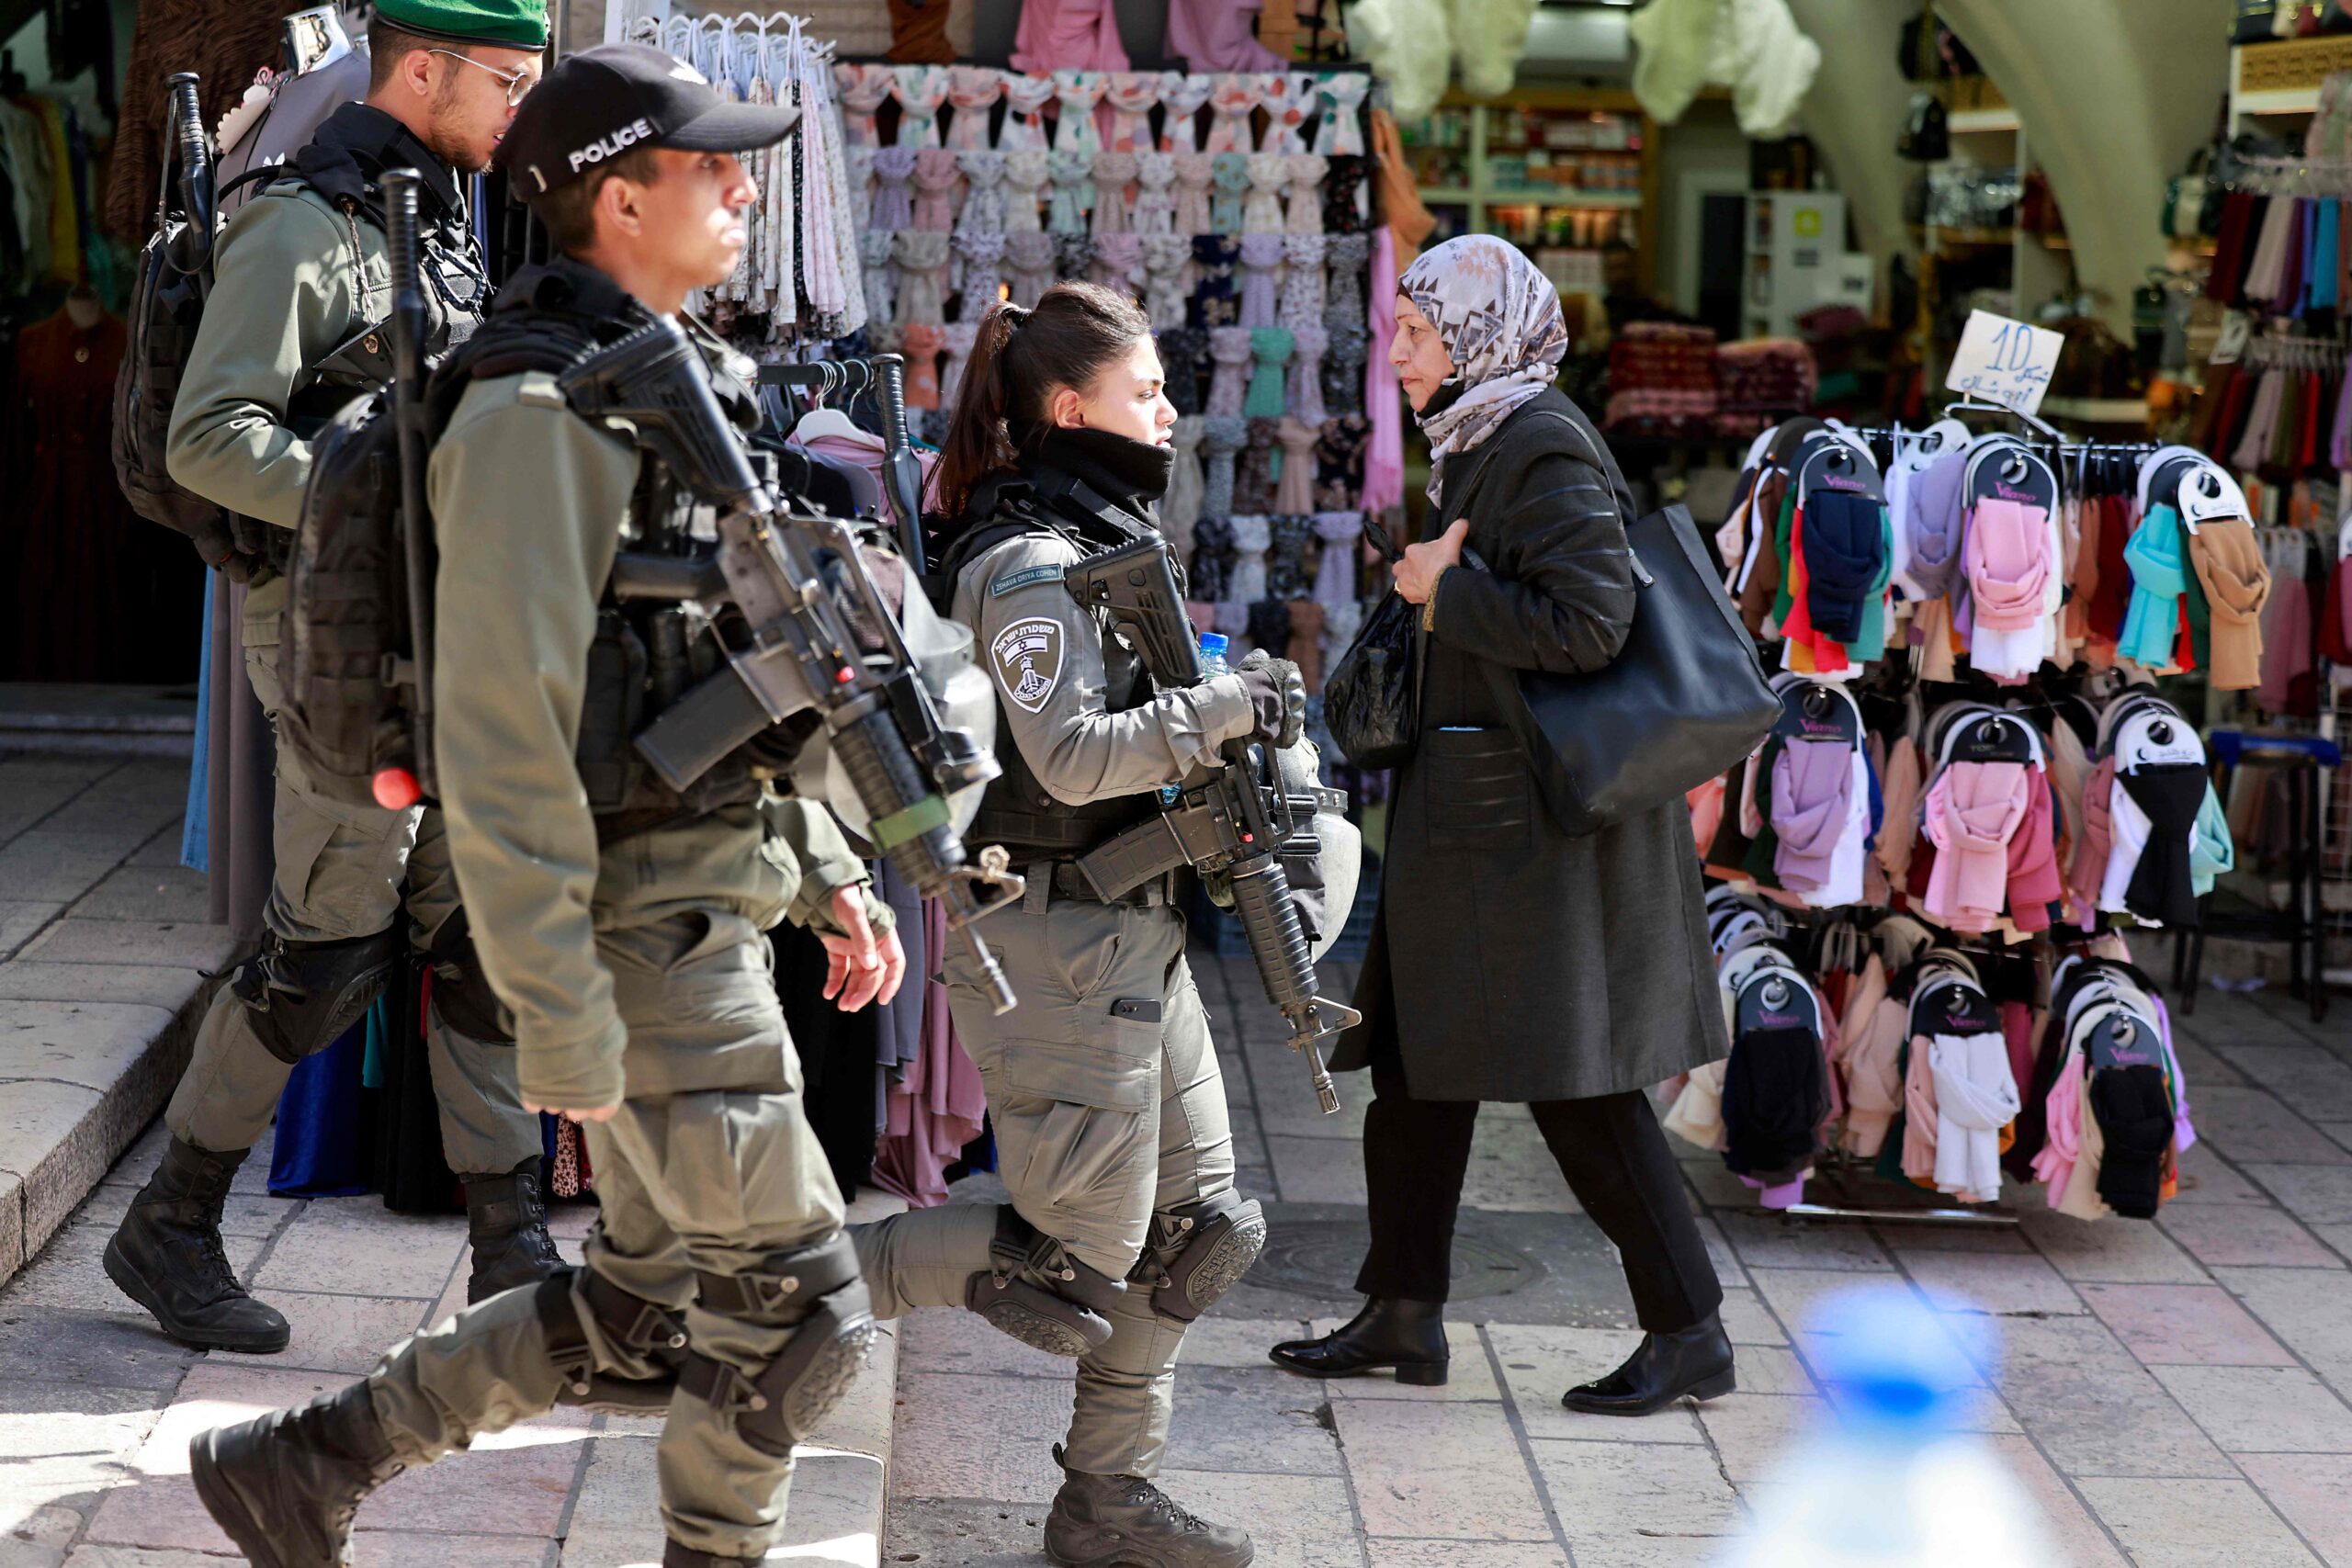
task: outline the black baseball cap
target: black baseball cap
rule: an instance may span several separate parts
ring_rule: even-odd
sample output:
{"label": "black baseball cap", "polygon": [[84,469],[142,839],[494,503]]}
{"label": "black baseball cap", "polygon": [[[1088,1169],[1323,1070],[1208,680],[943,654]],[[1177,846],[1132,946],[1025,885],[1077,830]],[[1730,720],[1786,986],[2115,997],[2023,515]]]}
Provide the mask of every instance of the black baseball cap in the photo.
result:
{"label": "black baseball cap", "polygon": [[797,126],[800,112],[796,107],[733,102],[719,95],[694,67],[648,44],[623,43],[601,46],[562,58],[524,100],[498,148],[493,163],[508,174],[512,188],[527,203],[568,184],[605,161],[643,146],[707,152],[741,152],[767,147],[783,140]]}

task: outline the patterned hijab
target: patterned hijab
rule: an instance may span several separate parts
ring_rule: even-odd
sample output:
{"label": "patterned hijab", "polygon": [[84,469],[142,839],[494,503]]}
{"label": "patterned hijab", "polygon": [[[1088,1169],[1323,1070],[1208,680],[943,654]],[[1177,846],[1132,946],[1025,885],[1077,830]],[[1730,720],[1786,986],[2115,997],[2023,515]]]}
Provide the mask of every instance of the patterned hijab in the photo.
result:
{"label": "patterned hijab", "polygon": [[1553,383],[1569,343],[1557,288],[1517,247],[1491,236],[1467,235],[1450,240],[1419,256],[1404,273],[1398,288],[1436,329],[1457,373],[1443,385],[1460,392],[1415,415],[1430,444],[1434,469],[1428,494],[1436,502],[1448,458],[1483,444],[1512,412]]}

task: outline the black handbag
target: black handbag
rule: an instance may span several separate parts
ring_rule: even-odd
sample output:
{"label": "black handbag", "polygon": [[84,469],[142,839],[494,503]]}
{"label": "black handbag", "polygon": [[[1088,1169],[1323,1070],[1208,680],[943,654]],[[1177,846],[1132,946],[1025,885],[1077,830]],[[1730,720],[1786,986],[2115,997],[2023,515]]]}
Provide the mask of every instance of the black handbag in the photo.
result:
{"label": "black handbag", "polygon": [[[1482,660],[1554,818],[1570,836],[1584,836],[1662,805],[1735,766],[1763,740],[1781,713],[1752,640],[1716,574],[1695,525],[1683,506],[1676,503],[1627,525],[1637,598],[1630,629],[1615,660],[1600,671],[1570,675],[1511,669]],[[1630,511],[1630,492],[1611,456],[1596,441],[1622,510]],[[1465,550],[1464,564],[1483,567]]]}
{"label": "black handbag", "polygon": [[[1325,722],[1338,749],[1350,764],[1369,770],[1396,767],[1412,752],[1417,733],[1420,669],[1418,606],[1406,603],[1392,587],[1369,615],[1355,637],[1326,675],[1323,695]],[[1367,519],[1367,532],[1384,556],[1396,558],[1385,533]]]}

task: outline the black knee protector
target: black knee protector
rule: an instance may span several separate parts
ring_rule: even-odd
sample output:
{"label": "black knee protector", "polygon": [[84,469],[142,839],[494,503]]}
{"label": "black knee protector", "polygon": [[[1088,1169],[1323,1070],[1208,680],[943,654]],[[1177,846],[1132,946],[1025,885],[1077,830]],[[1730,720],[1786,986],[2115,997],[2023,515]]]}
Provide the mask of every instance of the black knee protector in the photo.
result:
{"label": "black knee protector", "polygon": [[824,1242],[765,1258],[758,1270],[727,1276],[698,1273],[701,1305],[714,1314],[752,1323],[793,1325],[795,1335],[773,1360],[752,1374],[689,1349],[678,1384],[734,1421],[737,1435],[759,1451],[783,1459],[847,1393],[877,1331],[854,1247],[846,1235],[837,1233]]}
{"label": "black knee protector", "polygon": [[465,911],[461,908],[445,921],[429,944],[433,971],[432,1006],[447,1028],[482,1044],[511,1045],[515,1043],[514,1015],[496,996],[482,973]]}
{"label": "black knee protector", "polygon": [[1189,1325],[1235,1285],[1263,1251],[1268,1228],[1260,1203],[1229,1190],[1153,1215],[1153,1237],[1133,1280],[1153,1285],[1152,1309],[1162,1316]]}
{"label": "black knee protector", "polygon": [[[657,1303],[631,1293],[590,1269],[563,1269],[541,1280],[535,1290],[535,1303],[542,1325],[548,1352],[565,1382],[557,1402],[610,1414],[642,1416],[667,1412],[687,1354],[688,1338],[683,1319]],[[634,1378],[599,1371],[581,1320],[584,1310],[607,1339],[660,1369],[652,1377]]]}
{"label": "black knee protector", "polygon": [[1102,1274],[1072,1257],[1059,1242],[1031,1226],[1011,1205],[1001,1205],[997,1235],[991,1243],[991,1270],[969,1276],[965,1305],[1012,1337],[1049,1354],[1075,1359],[1086,1355],[1108,1340],[1113,1330],[1106,1314],[1124,1294],[1125,1282]]}
{"label": "black knee protector", "polygon": [[229,976],[230,989],[250,1011],[254,1032],[272,1055],[289,1066],[329,1047],[367,1011],[397,970],[406,942],[396,929],[368,936],[334,942],[296,942],[270,935],[262,952],[240,964]]}

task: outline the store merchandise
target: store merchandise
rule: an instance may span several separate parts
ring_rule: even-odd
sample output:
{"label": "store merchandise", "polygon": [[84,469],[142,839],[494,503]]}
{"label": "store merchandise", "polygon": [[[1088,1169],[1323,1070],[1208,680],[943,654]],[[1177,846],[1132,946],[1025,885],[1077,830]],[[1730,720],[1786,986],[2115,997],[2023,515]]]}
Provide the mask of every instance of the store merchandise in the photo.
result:
{"label": "store merchandise", "polygon": [[1949,941],[1906,914],[1795,915],[1730,886],[1713,886],[1706,897],[1720,996],[1733,1043],[1729,1058],[1690,1074],[1674,1088],[1667,1130],[1716,1153],[1768,1210],[1807,1202],[1807,1182],[1830,1165],[1847,1190],[1858,1179],[1903,1182],[1967,1205],[1996,1203],[2009,1181],[2043,1184],[2039,1201],[2077,1219],[2148,1218],[2177,1190],[2177,1157],[2195,1143],[2188,1094],[2162,1000],[2115,935],[2004,951]]}

